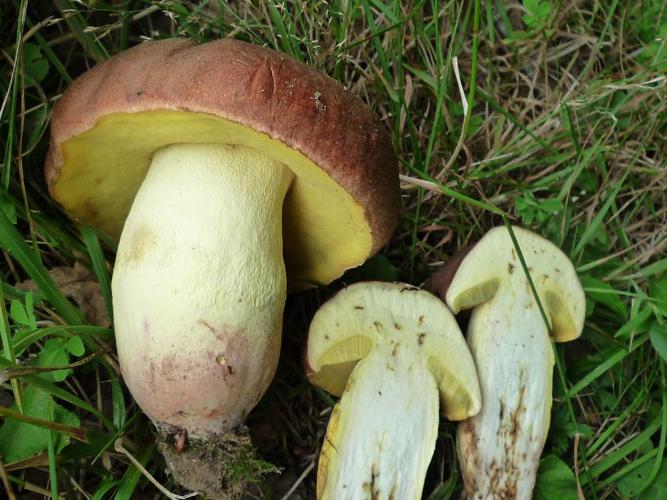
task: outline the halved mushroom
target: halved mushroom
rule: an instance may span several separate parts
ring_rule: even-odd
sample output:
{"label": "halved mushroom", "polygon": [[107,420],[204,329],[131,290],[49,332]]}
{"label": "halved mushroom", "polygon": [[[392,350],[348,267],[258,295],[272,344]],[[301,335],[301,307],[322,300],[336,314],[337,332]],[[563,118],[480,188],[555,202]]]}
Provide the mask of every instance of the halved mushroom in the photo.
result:
{"label": "halved mushroom", "polygon": [[559,343],[579,337],[583,327],[585,308],[584,293],[573,265],[564,253],[549,241],[534,233],[517,227],[513,230],[549,323],[545,323],[507,228],[497,227],[487,233],[462,260],[454,259],[455,274],[450,266],[443,267],[432,280],[430,288],[436,290],[456,314],[463,309],[474,308],[469,323],[467,341],[476,363],[484,405],[480,413],[460,424],[458,431],[458,451],[468,498],[531,498],[541,454],[548,432],[552,399],[552,378],[554,358],[549,334]]}
{"label": "halved mushroom", "polygon": [[472,359],[455,319],[443,303],[431,294],[405,284],[371,282],[353,285],[340,292],[318,310],[310,326],[306,360],[310,381],[343,398],[333,410],[318,466],[317,497],[325,499],[378,498],[412,499],[420,497],[427,468],[434,450],[438,426],[438,398],[443,412],[451,420],[460,420],[478,412],[480,408],[480,392]]}

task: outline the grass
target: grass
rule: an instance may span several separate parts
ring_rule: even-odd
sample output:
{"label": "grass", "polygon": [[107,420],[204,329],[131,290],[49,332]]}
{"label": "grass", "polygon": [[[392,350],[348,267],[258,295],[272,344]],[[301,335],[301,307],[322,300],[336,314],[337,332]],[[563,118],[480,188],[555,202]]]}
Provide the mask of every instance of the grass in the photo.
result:
{"label": "grass", "polygon": [[[136,0],[96,2],[8,0],[0,8],[2,54],[0,120],[3,162],[0,199],[0,338],[3,350],[0,359],[0,437],[21,436],[21,446],[4,446],[0,475],[9,497],[154,498],[162,496],[136,464],[170,490],[178,492],[153,444],[153,430],[120,381],[111,328],[90,325],[94,311],[110,314],[110,277],[115,245],[105,237],[68,219],[49,198],[41,172],[48,143],[48,122],[55,101],[73,79],[95,63],[147,39],[186,36],[202,42],[230,36],[281,50],[335,77],[372,106],[390,131],[401,164],[403,208],[399,227],[381,255],[326,288],[289,297],[285,315],[285,337],[279,372],[270,390],[248,419],[260,456],[283,469],[264,484],[265,498],[311,498],[314,493],[316,461],[334,399],[308,384],[298,361],[311,316],[320,304],[344,283],[367,279],[397,279],[419,285],[456,250],[505,220],[535,229],[561,247],[574,261],[587,293],[587,321],[580,341],[558,346],[552,424],[538,481],[537,498],[577,498],[664,498],[667,494],[667,464],[663,461],[667,431],[667,193],[667,5],[659,0],[541,0],[507,1],[388,0],[231,2],[143,1]],[[454,450],[454,425],[444,421],[424,492],[427,499],[457,498],[461,488]],[[65,296],[64,278],[52,269],[72,266],[79,262],[75,291],[99,283],[97,306]],[[30,293],[18,284],[28,279],[34,284]]]}

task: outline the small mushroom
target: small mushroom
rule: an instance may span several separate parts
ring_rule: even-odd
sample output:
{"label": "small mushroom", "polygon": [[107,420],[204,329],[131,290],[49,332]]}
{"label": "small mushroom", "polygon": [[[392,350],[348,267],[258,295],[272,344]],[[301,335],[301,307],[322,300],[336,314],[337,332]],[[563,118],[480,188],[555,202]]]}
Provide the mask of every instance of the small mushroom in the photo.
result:
{"label": "small mushroom", "polygon": [[557,343],[572,340],[579,336],[583,327],[585,308],[585,296],[574,267],[565,254],[552,243],[532,232],[517,227],[513,230],[548,321],[546,325],[507,228],[503,226],[492,229],[462,258],[453,259],[453,266],[444,266],[432,279],[429,288],[438,292],[454,313],[473,307],[469,323],[467,341],[474,358],[482,392],[483,408],[479,414],[466,420],[459,425],[457,434],[458,450],[467,497],[477,499],[509,498],[530,499],[534,486],[541,453],[548,433],[552,400],[552,379],[554,359],[550,335]]}
{"label": "small mushroom", "polygon": [[[334,80],[282,54],[235,40],[222,40],[200,45],[175,39],[142,44],[107,60],[79,77],[57,102],[51,125],[51,144],[45,170],[51,195],[74,217],[120,239],[112,283],[116,340],[123,377],[136,401],[159,428],[161,447],[176,478],[185,486],[217,498],[229,492],[225,470],[238,477],[249,462],[236,447],[249,442],[243,423],[270,383],[278,363],[286,287],[296,290],[327,283],[363,262],[386,242],[396,223],[399,204],[397,164],[387,132],[368,107]],[[174,450],[175,436],[187,436],[186,442]]]}
{"label": "small mushroom", "polygon": [[420,499],[427,468],[434,450],[439,421],[438,406],[449,419],[459,420],[475,414],[480,410],[479,387],[472,359],[454,317],[440,300],[429,293],[404,284],[370,282],[352,285],[340,292],[317,311],[309,330],[306,365],[311,382],[342,398],[333,410],[319,461],[317,479],[317,497],[323,499],[391,498],[400,499]]}

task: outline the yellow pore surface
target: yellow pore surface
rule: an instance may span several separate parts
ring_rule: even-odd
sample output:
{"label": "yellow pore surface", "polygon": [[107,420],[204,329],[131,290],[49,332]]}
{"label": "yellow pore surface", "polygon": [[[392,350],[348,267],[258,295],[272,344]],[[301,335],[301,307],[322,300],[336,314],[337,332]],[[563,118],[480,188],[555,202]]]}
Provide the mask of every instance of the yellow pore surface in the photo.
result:
{"label": "yellow pore surface", "polygon": [[249,127],[210,114],[167,110],[155,110],[137,113],[118,113],[102,117],[93,128],[62,143],[63,164],[53,185],[54,197],[73,216],[100,229],[117,240],[136,193],[146,174],[154,152],[167,145],[193,143],[234,144],[261,151],[284,164],[294,172],[295,178],[286,197],[283,209],[284,253],[291,289],[297,289],[327,283],[340,276],[345,270],[361,264],[371,252],[372,236],[363,209],[350,195],[314,163],[300,152]]}

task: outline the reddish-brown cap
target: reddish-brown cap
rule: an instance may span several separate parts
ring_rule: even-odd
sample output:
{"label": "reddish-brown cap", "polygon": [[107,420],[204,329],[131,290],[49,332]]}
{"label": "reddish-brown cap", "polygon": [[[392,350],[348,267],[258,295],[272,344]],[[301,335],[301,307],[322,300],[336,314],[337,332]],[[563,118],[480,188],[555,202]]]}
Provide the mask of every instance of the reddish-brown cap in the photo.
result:
{"label": "reddish-brown cap", "polygon": [[[256,148],[269,141],[291,150],[278,158],[290,166],[290,155],[305,157],[348,193],[367,225],[368,250],[362,261],[386,243],[396,224],[400,205],[397,162],[388,134],[375,114],[359,99],[334,80],[312,68],[275,51],[234,40],[222,40],[199,45],[187,40],[171,39],[142,44],[115,56],[91,69],[76,80],[57,103],[52,118],[50,147],[45,166],[46,179],[51,193],[69,213],[117,237],[134,196],[148,167],[151,151],[137,151],[134,136],[144,135],[160,147],[176,141],[173,129],[183,121],[172,116],[177,111],[212,117],[222,124],[220,139],[222,143],[234,143],[235,137],[247,130],[255,134],[245,144]],[[303,221],[290,225],[289,216],[305,210],[292,207],[299,195],[291,192],[305,189],[307,182],[302,182],[288,194],[285,210],[286,246],[291,232],[301,233]],[[187,142],[198,141],[195,131],[203,141],[210,142],[210,122],[192,126]],[[147,124],[145,116],[154,116],[161,124],[157,133]],[[113,191],[107,186],[107,176],[123,176],[123,182],[112,183]],[[140,126],[131,124],[134,116],[144,116]],[[95,152],[98,145],[106,149],[104,155]],[[140,163],[128,170],[129,160]],[[116,133],[115,143],[107,137]],[[302,278],[310,279],[305,271]]]}
{"label": "reddish-brown cap", "polygon": [[438,296],[444,301],[446,298],[447,291],[461,263],[466,256],[472,249],[475,244],[470,244],[458,249],[448,261],[435,271],[429,279],[424,283],[423,288],[428,291]]}

